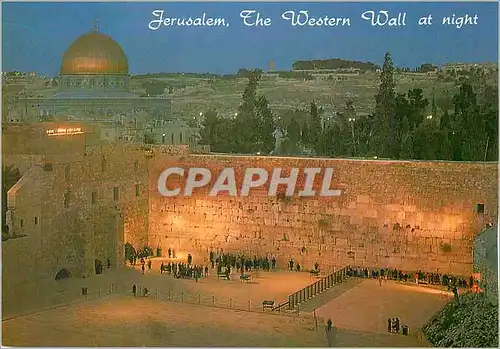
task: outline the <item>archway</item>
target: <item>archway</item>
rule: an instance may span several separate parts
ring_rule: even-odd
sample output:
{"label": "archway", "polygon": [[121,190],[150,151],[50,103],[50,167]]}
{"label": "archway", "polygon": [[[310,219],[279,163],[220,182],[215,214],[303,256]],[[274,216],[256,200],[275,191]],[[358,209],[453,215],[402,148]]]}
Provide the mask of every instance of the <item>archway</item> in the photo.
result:
{"label": "archway", "polygon": [[62,268],[57,274],[56,273],[55,280],[59,280],[64,279],[71,277],[71,273],[66,268]]}
{"label": "archway", "polygon": [[100,259],[95,259],[95,273],[98,274],[102,274],[103,270],[103,265],[102,261],[98,260]]}

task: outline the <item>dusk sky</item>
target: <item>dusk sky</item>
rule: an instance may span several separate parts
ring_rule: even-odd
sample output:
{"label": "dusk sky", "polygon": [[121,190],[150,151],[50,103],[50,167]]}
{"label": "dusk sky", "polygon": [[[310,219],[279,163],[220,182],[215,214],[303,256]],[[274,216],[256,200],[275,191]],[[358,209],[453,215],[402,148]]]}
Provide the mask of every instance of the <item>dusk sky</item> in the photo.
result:
{"label": "dusk sky", "polygon": [[[92,30],[93,19],[98,19],[100,32],[110,35],[121,45],[129,59],[130,72],[134,74],[152,72],[197,72],[232,73],[243,67],[267,69],[269,61],[273,59],[278,70],[290,70],[293,62],[299,60],[338,58],[381,63],[385,52],[390,51],[396,66],[413,68],[427,62],[440,65],[446,62],[498,62],[498,3],[377,3],[129,3],[90,3],[3,3],[2,71],[33,71],[47,75],[57,75],[64,51],[79,36]],[[165,17],[201,17],[205,12],[208,17],[224,17],[230,25],[226,27],[163,27],[155,31],[147,28],[153,18],[152,10],[165,10]],[[295,27],[280,17],[286,10],[308,10],[310,16],[350,17],[350,27]],[[372,27],[369,22],[362,19],[360,14],[369,10],[386,10],[395,17],[400,12],[407,12],[405,27]],[[270,27],[246,27],[240,17],[240,11],[252,9],[273,20]],[[477,15],[477,24],[460,27],[441,24],[442,17],[453,16]],[[435,22],[432,26],[417,26],[418,19],[431,13]]]}

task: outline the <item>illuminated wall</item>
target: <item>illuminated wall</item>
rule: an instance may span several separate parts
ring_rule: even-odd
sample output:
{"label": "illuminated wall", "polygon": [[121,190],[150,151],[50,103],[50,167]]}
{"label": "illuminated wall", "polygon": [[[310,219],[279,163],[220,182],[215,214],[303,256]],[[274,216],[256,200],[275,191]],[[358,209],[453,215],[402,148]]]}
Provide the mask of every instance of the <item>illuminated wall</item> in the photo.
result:
{"label": "illuminated wall", "polygon": [[[171,247],[181,251],[197,251],[203,254],[218,248],[255,254],[274,253],[284,262],[292,257],[308,269],[318,260],[325,268],[347,264],[370,267],[387,267],[414,270],[418,269],[468,275],[472,270],[472,248],[474,236],[486,223],[497,216],[497,163],[414,162],[406,161],[376,161],[234,156],[194,156],[156,158],[150,170],[149,231],[149,244],[167,249]],[[209,167],[216,173],[225,167],[235,167],[239,182],[245,168],[259,167],[271,170],[276,167],[288,168],[331,167],[335,169],[334,185],[342,189],[342,196],[325,198],[300,198],[266,197],[266,190],[254,191],[247,197],[230,197],[226,195],[208,197],[206,190],[195,191],[192,197],[163,197],[158,194],[157,183],[160,172],[169,167]],[[169,186],[184,182],[172,177]]]}

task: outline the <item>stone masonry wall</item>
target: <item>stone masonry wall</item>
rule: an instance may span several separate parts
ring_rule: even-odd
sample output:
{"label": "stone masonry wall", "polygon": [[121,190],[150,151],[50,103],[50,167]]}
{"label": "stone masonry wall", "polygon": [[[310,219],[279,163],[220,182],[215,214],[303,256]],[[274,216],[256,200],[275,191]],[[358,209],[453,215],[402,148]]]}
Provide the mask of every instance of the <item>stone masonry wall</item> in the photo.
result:
{"label": "stone masonry wall", "polygon": [[8,198],[14,231],[19,234],[27,234],[29,250],[15,251],[18,244],[13,241],[6,241],[3,247],[10,251],[12,245],[12,255],[23,253],[33,257],[22,261],[2,259],[5,279],[14,284],[23,278],[16,275],[19,271],[36,266],[36,273],[25,275],[30,280],[53,278],[60,269],[66,268],[75,276],[92,275],[95,271],[95,258],[106,264],[108,256],[113,265],[122,266],[124,258],[124,245],[127,240],[137,247],[141,247],[147,244],[148,225],[148,159],[140,147],[117,145],[107,145],[98,147],[88,148],[85,154],[75,154],[71,159],[66,156],[43,156],[43,164],[33,166],[23,174],[22,178],[9,192]]}
{"label": "stone masonry wall", "polygon": [[[291,257],[309,269],[317,260],[324,268],[349,264],[358,266],[399,268],[405,270],[425,270],[467,275],[472,271],[472,250],[473,238],[489,220],[495,220],[497,215],[498,172],[496,163],[419,162],[413,161],[386,161],[205,155],[179,156],[175,157],[157,155],[151,163],[149,203],[149,245],[167,250],[170,246],[180,252],[198,251],[205,254],[218,248],[257,255],[274,254],[283,263]],[[208,197],[207,190],[195,190],[192,197],[163,197],[158,194],[157,183],[159,175],[167,167],[205,167],[213,170],[212,184],[223,167],[236,168],[238,187],[245,168],[256,167],[268,169],[270,175],[273,168],[334,167],[333,187],[342,188],[342,195],[338,197],[293,198],[267,197],[267,190],[253,190],[248,197],[230,197],[221,193],[216,197]],[[169,185],[184,183],[174,176],[169,179]],[[484,204],[484,213],[477,213],[478,204]],[[299,183],[305,180],[299,175]]]}

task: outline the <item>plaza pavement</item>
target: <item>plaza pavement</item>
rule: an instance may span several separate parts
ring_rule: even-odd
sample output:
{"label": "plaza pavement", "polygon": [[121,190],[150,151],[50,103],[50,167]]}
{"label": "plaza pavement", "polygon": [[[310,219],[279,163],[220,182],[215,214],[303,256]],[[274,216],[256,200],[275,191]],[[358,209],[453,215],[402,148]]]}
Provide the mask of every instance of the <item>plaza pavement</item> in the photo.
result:
{"label": "plaza pavement", "polygon": [[[391,281],[383,282],[381,287],[378,280],[368,279],[349,279],[344,286],[347,290],[315,310],[316,314],[326,320],[331,319],[336,329],[328,334],[330,346],[339,347],[407,347],[424,346],[422,342],[417,338],[416,330],[421,327],[452,298],[449,294],[440,290],[398,283]],[[402,325],[409,326],[410,336],[404,336],[400,333],[387,333],[387,319],[391,317],[399,317]]]}
{"label": "plaza pavement", "polygon": [[225,347],[327,347],[327,341],[323,331],[316,331],[313,323],[310,318],[306,319],[294,317],[270,315],[263,313],[239,311],[207,307],[121,295],[112,295],[96,300],[25,316],[2,322],[3,335],[2,344],[9,346],[130,346],[138,347],[149,346],[202,347],[206,346]]}
{"label": "plaza pavement", "polygon": [[[60,346],[56,334],[48,335],[52,329],[64,323],[65,345],[134,346],[198,346],[337,346],[341,347],[360,346],[421,346],[415,335],[415,329],[421,326],[450,299],[441,291],[387,281],[380,286],[377,280],[352,278],[301,305],[301,313],[314,312],[325,321],[331,317],[336,330],[326,334],[311,329],[310,317],[302,319],[182,304],[152,299],[132,299],[131,286],[147,287],[153,292],[180,294],[190,297],[217,297],[217,301],[228,301],[259,304],[264,300],[274,300],[279,303],[286,300],[288,295],[317,280],[307,273],[287,272],[253,272],[254,280],[250,283],[240,282],[236,273],[231,281],[218,280],[213,269],[209,278],[199,280],[175,279],[170,275],[162,275],[159,271],[160,260],[153,259],[153,268],[142,276],[139,266],[116,269],[106,269],[104,274],[85,279],[74,278],[57,282],[45,287],[49,291],[43,301],[39,300],[38,307],[47,309],[57,305],[57,299],[82,300],[81,287],[87,287],[91,295],[105,295],[111,284],[122,294],[71,305],[61,304],[60,308],[3,321],[4,338],[12,340],[13,345],[20,345],[27,339],[21,339],[18,329],[42,333],[49,339],[40,346]],[[79,309],[73,314],[84,314],[81,319],[84,325],[94,329],[91,318],[99,319],[101,312],[104,317],[95,330],[97,335],[93,336],[86,332],[88,337],[71,334],[79,327],[76,315],[73,323],[66,318],[72,312],[68,309]],[[218,333],[211,342],[203,342],[204,338],[194,336],[191,332],[208,335],[205,331],[191,329],[188,324],[208,320],[213,323],[212,330]],[[402,325],[410,326],[410,336],[387,333],[387,317],[400,317]],[[3,319],[22,314],[32,302],[20,299],[11,302],[20,304],[10,307],[10,314],[3,313]],[[267,335],[266,330],[251,332],[252,322],[261,322],[266,329],[272,328],[283,335]],[[173,318],[163,318],[158,314],[152,317],[156,309],[168,309]],[[185,328],[179,329],[168,321],[178,317],[183,318]],[[106,313],[115,314],[123,313],[128,320],[124,322]],[[119,337],[122,329],[131,343],[125,345]],[[219,317],[227,319],[227,331],[219,325]],[[130,316],[120,305],[144,316]],[[232,337],[235,331],[242,333],[240,337]],[[247,322],[246,326],[233,324]],[[101,327],[109,329],[102,333]],[[301,324],[292,322],[306,321]],[[309,336],[309,332],[317,333]]]}

